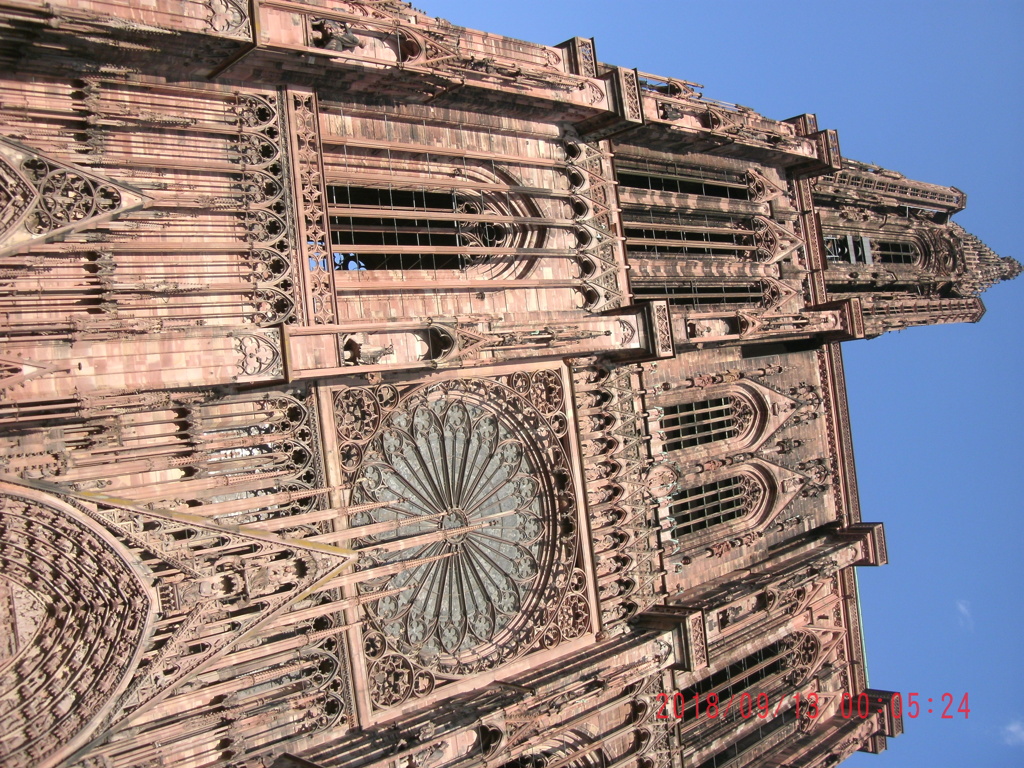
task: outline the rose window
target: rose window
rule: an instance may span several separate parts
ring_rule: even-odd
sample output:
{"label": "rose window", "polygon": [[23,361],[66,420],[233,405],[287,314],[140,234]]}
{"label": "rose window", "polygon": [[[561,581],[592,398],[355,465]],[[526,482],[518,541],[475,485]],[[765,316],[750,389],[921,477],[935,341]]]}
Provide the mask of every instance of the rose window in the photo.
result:
{"label": "rose window", "polygon": [[358,543],[363,554],[359,568],[386,572],[361,583],[361,593],[383,595],[365,604],[373,631],[387,647],[425,668],[458,676],[489,668],[528,650],[553,630],[561,637],[577,636],[587,629],[587,615],[561,624],[572,570],[576,557],[575,514],[564,453],[555,431],[540,410],[512,389],[490,380],[460,380],[417,390],[382,419],[379,431],[366,445],[362,463],[355,474],[353,504],[380,503],[379,507],[352,516],[352,526],[373,526]]}

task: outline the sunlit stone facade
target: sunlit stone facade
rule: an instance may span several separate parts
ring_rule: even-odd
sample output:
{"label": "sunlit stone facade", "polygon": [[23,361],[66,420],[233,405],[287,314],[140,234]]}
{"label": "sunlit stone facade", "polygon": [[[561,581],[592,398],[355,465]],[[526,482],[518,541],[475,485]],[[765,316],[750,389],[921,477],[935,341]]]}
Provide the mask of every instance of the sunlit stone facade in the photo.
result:
{"label": "sunlit stone facade", "polygon": [[[808,114],[781,121],[703,95],[699,85],[601,63],[589,38],[550,47],[460,28],[395,1],[0,1],[0,690],[0,762],[13,768],[228,768],[651,768],[832,767],[857,750],[878,751],[903,727],[883,691],[869,691],[863,717],[843,717],[842,700],[868,691],[854,567],[887,562],[882,524],[861,522],[839,343],[914,325],[979,320],[982,290],[1021,271],[949,219],[966,204],[963,193],[841,158],[837,136]],[[771,700],[767,718],[749,714],[759,693]]]}

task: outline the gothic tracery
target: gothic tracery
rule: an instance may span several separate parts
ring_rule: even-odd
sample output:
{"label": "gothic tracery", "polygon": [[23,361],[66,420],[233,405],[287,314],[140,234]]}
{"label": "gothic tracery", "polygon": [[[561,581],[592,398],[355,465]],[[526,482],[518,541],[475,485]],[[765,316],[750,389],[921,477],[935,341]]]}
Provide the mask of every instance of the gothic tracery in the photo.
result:
{"label": "gothic tracery", "polygon": [[[979,319],[982,290],[1021,271],[948,219],[964,206],[964,194],[840,157],[837,137],[808,114],[781,121],[705,96],[699,84],[601,63],[592,40],[576,37],[554,47],[467,30],[396,0],[341,0],[317,7],[289,1],[192,0],[143,8],[137,0],[91,0],[40,7],[0,0],[4,98],[0,106],[0,472],[0,761],[22,768],[290,768],[299,764],[334,768],[670,768],[675,765],[833,764],[857,748],[877,751],[902,725],[874,710],[853,735],[835,712],[842,692],[867,690],[853,567],[887,561],[883,526],[860,521],[839,342],[912,325]],[[792,694],[797,689],[823,695],[823,718],[814,722],[785,706],[770,719],[659,717],[659,692]]]}
{"label": "gothic tracery", "polygon": [[[391,706],[415,691],[414,678],[432,691],[431,672],[462,676],[497,666],[531,649],[539,641],[547,647],[586,633],[590,623],[583,572],[574,566],[578,552],[576,506],[560,436],[564,433],[562,384],[557,376],[543,369],[532,374],[513,374],[504,381],[458,379],[400,394],[389,390],[343,390],[335,396],[340,429],[359,446],[361,461],[352,469],[353,503],[371,508],[352,517],[351,525],[379,531],[360,538],[361,568],[367,575],[359,589],[364,596],[384,595],[365,604],[372,629],[367,643],[380,686],[373,695],[378,706]],[[375,415],[355,434],[346,426],[357,412]],[[375,573],[402,565],[395,574],[377,577]]]}

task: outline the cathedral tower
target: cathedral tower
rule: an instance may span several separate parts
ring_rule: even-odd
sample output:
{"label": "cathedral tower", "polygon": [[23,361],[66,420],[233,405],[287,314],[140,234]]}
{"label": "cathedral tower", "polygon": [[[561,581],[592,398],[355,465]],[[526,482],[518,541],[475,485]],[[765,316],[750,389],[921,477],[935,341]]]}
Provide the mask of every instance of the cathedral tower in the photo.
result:
{"label": "cathedral tower", "polygon": [[857,750],[876,752],[903,729],[898,696],[867,687],[855,568],[887,562],[883,525],[861,521],[839,342],[917,324],[979,320],[982,290],[1021,271],[950,221],[964,195],[841,158],[837,135],[807,114],[781,121],[705,96],[698,84],[602,63],[586,37],[549,47],[459,27],[394,0],[185,0],[181,2],[0,0],[0,689],[0,762],[15,768],[665,768],[770,765],[833,766]]}

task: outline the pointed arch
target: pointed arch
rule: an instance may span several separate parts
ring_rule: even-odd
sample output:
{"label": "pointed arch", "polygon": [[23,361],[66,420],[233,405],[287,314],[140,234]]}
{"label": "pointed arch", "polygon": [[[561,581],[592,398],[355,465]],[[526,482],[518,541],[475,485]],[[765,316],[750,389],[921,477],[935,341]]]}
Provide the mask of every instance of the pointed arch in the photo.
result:
{"label": "pointed arch", "polygon": [[16,252],[34,241],[52,242],[74,232],[93,227],[116,216],[145,206],[151,199],[135,188],[104,178],[77,166],[66,163],[7,138],[0,139],[0,257]]}
{"label": "pointed arch", "polygon": [[741,520],[744,528],[751,527],[773,509],[778,494],[774,479],[769,473],[754,465],[748,465],[733,473],[711,479],[706,482],[676,491],[667,501],[667,515],[671,522],[671,537],[676,540],[710,531]]}
{"label": "pointed arch", "polygon": [[718,451],[727,449],[736,451],[743,450],[761,441],[769,422],[769,407],[763,396],[755,389],[741,385],[734,385],[707,393],[702,399],[679,402],[665,406],[661,416],[659,437],[663,442],[663,451],[668,452],[695,450]]}
{"label": "pointed arch", "polygon": [[33,768],[57,765],[85,743],[110,712],[127,687],[139,663],[159,600],[155,591],[138,575],[145,570],[141,562],[83,508],[35,490],[0,482],[0,521],[6,533],[0,539],[0,552],[5,582],[12,587],[14,609],[4,612],[0,633],[18,638],[20,647],[0,667],[0,688],[6,700],[0,724],[0,758],[6,767]]}
{"label": "pointed arch", "polygon": [[859,264],[920,265],[927,260],[930,249],[916,238],[881,232],[870,233],[874,235],[825,232],[823,236],[827,261],[831,264]]}
{"label": "pointed arch", "polygon": [[[433,158],[425,148],[389,148],[388,155],[395,163],[380,167],[377,157],[367,157],[368,166],[330,180],[326,188],[333,268],[336,272],[450,270],[473,270],[479,276],[525,277],[536,263],[536,251],[543,249],[548,238],[548,222],[534,198],[540,190],[529,190],[515,173],[492,162],[488,164],[473,158]],[[430,164],[422,161],[423,154],[432,158]]]}
{"label": "pointed arch", "polygon": [[729,664],[721,667],[682,691],[686,707],[681,720],[686,731],[705,721],[697,717],[694,703],[698,694],[703,700],[708,694],[716,693],[721,701],[729,701],[732,697],[738,702],[744,693],[750,693],[752,699],[756,699],[758,693],[771,691],[773,686],[793,663],[792,650],[798,643],[799,633],[795,633],[768,644]]}

